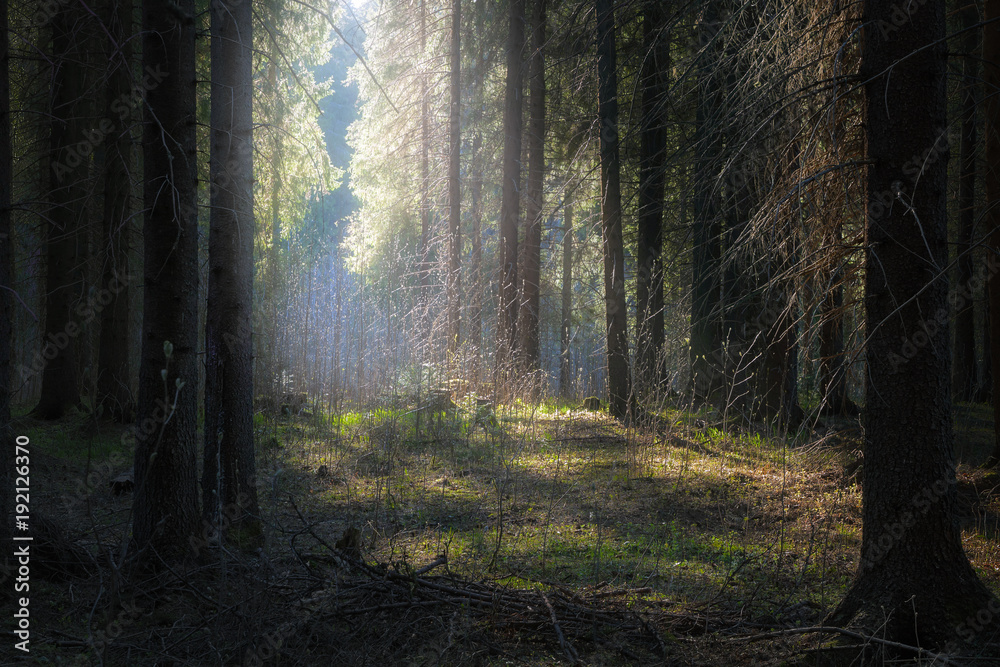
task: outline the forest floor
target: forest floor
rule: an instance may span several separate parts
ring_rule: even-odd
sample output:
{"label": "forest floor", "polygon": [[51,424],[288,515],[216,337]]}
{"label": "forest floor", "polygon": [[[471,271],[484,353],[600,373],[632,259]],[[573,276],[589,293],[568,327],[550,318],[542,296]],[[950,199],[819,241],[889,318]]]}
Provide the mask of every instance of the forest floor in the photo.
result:
{"label": "forest floor", "polygon": [[[861,430],[856,420],[828,420],[786,438],[727,422],[716,413],[667,410],[654,428],[626,428],[601,413],[554,405],[516,406],[496,414],[471,399],[449,413],[433,413],[390,401],[335,416],[256,416],[260,499],[266,538],[263,549],[225,549],[203,535],[198,562],[148,583],[133,585],[121,565],[133,495],[115,493],[109,482],[130,468],[133,440],[126,430],[78,414],[50,424],[21,416],[14,429],[31,440],[31,511],[45,514],[93,558],[84,577],[41,573],[31,583],[31,658],[12,649],[12,637],[0,647],[0,663],[139,665],[430,665],[573,664],[782,665],[824,655],[834,638],[823,633],[759,638],[762,632],[817,626],[842,596],[856,568],[861,536]],[[961,403],[955,411],[960,506],[966,552],[989,587],[1000,592],[1000,477],[979,468],[992,442],[992,421],[988,407]]]}

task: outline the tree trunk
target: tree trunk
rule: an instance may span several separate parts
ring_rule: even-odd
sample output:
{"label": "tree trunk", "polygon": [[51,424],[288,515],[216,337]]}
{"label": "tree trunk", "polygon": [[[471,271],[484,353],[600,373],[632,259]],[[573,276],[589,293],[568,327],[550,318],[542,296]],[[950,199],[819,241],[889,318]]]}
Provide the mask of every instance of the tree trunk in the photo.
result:
{"label": "tree trunk", "polygon": [[451,86],[450,126],[449,195],[449,265],[447,281],[448,321],[448,336],[447,349],[450,362],[458,352],[460,341],[460,294],[461,284],[460,265],[462,248],[461,229],[461,185],[460,178],[461,136],[461,58],[460,44],[461,24],[461,0],[452,0]]}
{"label": "tree trunk", "polygon": [[130,70],[132,66],[133,4],[132,0],[109,0],[106,4],[105,26],[116,44],[109,44],[107,83],[105,94],[104,113],[106,118],[118,120],[105,139],[103,224],[105,244],[105,257],[103,263],[102,288],[112,299],[101,312],[97,391],[97,408],[119,423],[133,420],[135,407],[131,386],[131,367],[129,355],[129,285],[131,281],[129,262],[132,216],[130,172],[134,164],[131,132],[132,116],[131,107],[120,108],[121,102],[130,92]]}
{"label": "tree trunk", "polygon": [[483,91],[484,77],[483,0],[477,0],[475,11],[475,35],[473,41],[477,49],[476,63],[473,69],[474,108],[470,113],[469,123],[474,129],[472,150],[471,183],[471,300],[471,318],[468,335],[473,353],[473,373],[476,386],[481,380],[481,364],[484,353],[482,337],[484,289],[482,269],[482,231],[483,215],[482,192],[483,186],[482,121]]}
{"label": "tree trunk", "polygon": [[[948,317],[946,186],[947,159],[925,160],[917,182],[900,179],[914,153],[933,148],[946,121],[946,64],[944,3],[929,3],[910,15],[906,27],[888,32],[877,26],[893,26],[895,6],[877,0],[866,0],[861,11],[864,34],[860,79],[865,82],[865,128],[868,160],[867,201],[875,201],[890,192],[908,205],[887,207],[880,216],[867,206],[865,306],[868,331],[863,494],[863,534],[859,569],[844,599],[827,620],[826,625],[854,624],[887,640],[951,651],[961,648],[952,640],[976,638],[965,620],[1000,606],[979,580],[963,550],[961,533],[955,515],[957,499],[952,434]],[[866,657],[864,664],[881,662],[881,656]],[[994,610],[990,616],[994,633],[997,617]],[[879,652],[879,646],[862,650]]]}
{"label": "tree trunk", "polygon": [[517,342],[518,288],[518,223],[520,200],[520,158],[522,134],[522,81],[523,77],[521,55],[524,44],[524,0],[510,0],[509,33],[506,47],[507,59],[504,118],[503,175],[500,218],[500,274],[497,337],[496,376],[498,391],[507,396],[511,390],[508,383],[512,378]]}
{"label": "tree trunk", "polygon": [[564,205],[564,219],[562,261],[561,318],[560,357],[560,395],[564,398],[571,397],[572,379],[572,370],[570,360],[571,325],[572,319],[572,296],[573,206],[570,193],[567,196]]}
{"label": "tree trunk", "polygon": [[[986,241],[987,273],[989,353],[992,385],[1000,376],[1000,270],[1000,212],[1000,99],[994,94],[985,95],[985,125],[984,129],[985,159],[985,177],[984,225],[990,232]],[[987,0],[984,4],[983,47],[984,87],[988,91],[1000,88],[1000,0]],[[994,384],[992,392],[995,436],[994,449],[990,462],[994,465],[1000,465],[1000,393]]]}
{"label": "tree trunk", "polygon": [[823,403],[823,413],[829,415],[854,416],[859,413],[859,409],[848,396],[847,377],[847,362],[845,355],[843,314],[843,278],[840,266],[843,260],[839,249],[842,242],[841,228],[838,224],[827,250],[832,254],[836,267],[832,273],[828,284],[820,286],[824,293],[821,305],[821,320],[819,336],[820,360],[819,374],[820,396]]}
{"label": "tree trunk", "polygon": [[664,206],[665,170],[667,140],[663,109],[666,103],[666,73],[670,69],[668,36],[666,32],[666,8],[660,0],[645,0],[643,20],[642,107],[642,114],[639,161],[637,271],[636,286],[637,376],[645,390],[656,389],[664,379],[660,361],[664,351],[664,314],[662,249],[663,241],[662,223]]}
{"label": "tree trunk", "polygon": [[625,293],[618,123],[617,74],[614,9],[612,0],[596,0],[598,77],[602,203],[602,219],[605,285],[609,405],[610,414],[620,419],[627,418],[631,403],[631,385],[627,328],[627,310]]}
{"label": "tree trunk", "polygon": [[[6,453],[0,462],[0,512],[4,513],[0,521],[0,539],[7,545],[13,532],[14,508],[14,478],[15,464],[21,462],[16,459],[14,434],[11,425],[12,370],[11,366],[13,338],[14,305],[13,246],[11,218],[12,178],[13,174],[10,105],[10,58],[8,24],[8,1],[0,0],[0,444]],[[13,559],[5,553],[2,563],[11,567]]]}
{"label": "tree trunk", "polygon": [[262,533],[257,498],[253,424],[253,380],[252,319],[254,218],[253,214],[252,47],[252,17],[249,3],[241,0],[222,0],[211,9],[211,115],[209,273],[205,342],[205,438],[203,478],[203,514],[211,526],[225,517],[237,544],[257,544]]}
{"label": "tree trunk", "polygon": [[144,303],[136,449],[133,542],[139,560],[155,568],[160,559],[175,560],[190,552],[199,520],[196,469],[198,301],[197,163],[195,129],[195,0],[176,0],[174,13],[148,3],[143,6],[143,70],[157,73],[161,81],[146,92],[144,122]]}
{"label": "tree trunk", "polygon": [[979,19],[976,4],[967,4],[961,11],[963,29],[967,31],[962,40],[964,48],[961,100],[961,130],[959,156],[958,235],[957,244],[958,287],[963,298],[956,304],[953,390],[955,401],[973,400],[977,387],[974,299],[970,286],[973,281],[974,264],[973,253],[974,244],[976,161],[975,157],[977,137],[976,116],[976,84],[979,77],[977,51],[979,37],[978,25]]}
{"label": "tree trunk", "polygon": [[719,134],[715,117],[719,104],[717,74],[713,72],[716,47],[714,42],[719,23],[714,0],[706,3],[699,30],[699,40],[705,47],[700,57],[698,83],[698,99],[696,111],[694,189],[693,205],[694,225],[692,265],[691,327],[690,344],[691,386],[695,401],[710,401],[721,387],[723,376],[721,366],[721,318],[720,285],[721,225],[715,188]]}
{"label": "tree trunk", "polygon": [[543,204],[545,125],[545,91],[544,54],[546,35],[546,0],[534,0],[531,19],[532,31],[532,49],[529,68],[529,116],[527,127],[528,173],[526,183],[525,219],[526,225],[523,248],[523,276],[518,328],[521,358],[525,372],[536,372],[540,367],[539,338],[541,235]]}
{"label": "tree trunk", "polygon": [[[430,147],[428,75],[425,71],[421,76],[420,84],[421,90],[421,117],[420,124],[421,146],[421,173],[420,214],[421,225],[419,255],[419,279],[420,283],[419,300],[419,320],[421,328],[421,349],[428,350],[431,346],[431,333],[429,306],[430,274],[430,237],[431,233],[430,184],[429,157]],[[426,17],[427,12],[426,0],[420,0],[420,48],[421,58],[426,58],[426,40],[427,36]]]}
{"label": "tree trunk", "polygon": [[86,185],[91,150],[84,136],[81,109],[84,99],[82,37],[78,32],[83,16],[76,2],[61,7],[52,18],[53,81],[50,129],[51,161],[49,196],[45,320],[42,356],[47,360],[42,375],[41,397],[31,414],[41,419],[57,419],[79,402],[77,359],[78,339],[84,326],[95,317],[94,309],[84,306],[74,309],[84,285],[84,273],[78,239],[79,227],[87,220]]}

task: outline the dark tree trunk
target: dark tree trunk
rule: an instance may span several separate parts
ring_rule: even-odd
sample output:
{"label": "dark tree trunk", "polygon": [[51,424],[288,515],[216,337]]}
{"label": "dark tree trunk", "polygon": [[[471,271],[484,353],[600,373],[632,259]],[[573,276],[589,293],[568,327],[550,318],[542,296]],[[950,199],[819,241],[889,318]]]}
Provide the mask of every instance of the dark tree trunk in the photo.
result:
{"label": "dark tree trunk", "polygon": [[237,544],[257,544],[262,533],[257,499],[253,425],[252,313],[254,217],[253,213],[252,48],[252,17],[249,3],[241,0],[222,0],[211,9],[211,115],[209,273],[205,342],[205,438],[203,480],[203,515],[213,525],[224,517]]}
{"label": "dark tree trunk", "polygon": [[698,66],[698,101],[696,110],[694,188],[693,207],[694,225],[692,265],[691,327],[690,346],[691,386],[695,401],[710,401],[722,386],[721,343],[720,261],[721,257],[721,224],[715,187],[718,149],[718,119],[714,117],[719,107],[718,74],[714,73],[716,47],[714,43],[719,23],[715,1],[705,3],[699,31],[699,40],[705,46]]}
{"label": "dark tree trunk", "polygon": [[661,359],[664,350],[663,273],[662,255],[663,237],[662,225],[664,202],[667,138],[663,112],[666,102],[666,73],[670,69],[668,36],[666,32],[666,8],[660,0],[645,0],[643,18],[642,113],[639,159],[637,273],[636,285],[637,377],[646,389],[656,388],[663,379]]}
{"label": "dark tree trunk", "polygon": [[104,108],[105,118],[117,120],[105,141],[103,230],[106,245],[101,287],[112,299],[101,312],[97,391],[97,405],[103,414],[119,422],[134,420],[135,403],[131,389],[131,368],[129,350],[129,285],[131,281],[129,262],[132,216],[130,172],[134,164],[131,133],[132,115],[130,107],[120,108],[121,102],[130,92],[130,70],[132,66],[133,4],[132,0],[109,0],[106,4],[105,26],[116,44],[108,40],[109,49]]}
{"label": "dark tree trunk", "polygon": [[[914,153],[933,148],[946,121],[946,64],[944,3],[928,3],[910,15],[906,28],[885,32],[876,26],[892,26],[894,6],[879,0],[866,0],[861,13],[865,29],[860,77],[865,83],[864,123],[868,158],[867,201],[877,201],[887,192],[895,192],[909,206],[892,206],[875,216],[875,207],[867,207],[865,304],[868,331],[863,494],[863,534],[859,569],[844,599],[824,624],[854,624],[882,638],[915,646],[960,649],[950,641],[977,635],[964,624],[983,610],[997,609],[997,603],[979,580],[963,550],[961,532],[955,516],[957,499],[952,432],[947,284],[946,158],[925,162],[916,187],[911,180],[901,180]],[[995,632],[997,616],[990,612],[990,637]],[[878,655],[863,662],[882,663]]]}
{"label": "dark tree trunk", "polygon": [[95,315],[93,308],[74,308],[84,287],[83,261],[79,248],[78,230],[87,219],[86,188],[90,150],[80,150],[80,145],[86,145],[81,108],[84,100],[82,36],[79,32],[83,18],[79,5],[69,3],[60,7],[51,20],[53,60],[53,76],[50,130],[51,160],[49,193],[45,321],[42,355],[47,360],[42,376],[41,396],[32,413],[40,419],[57,419],[79,402],[77,359],[78,338]]}
{"label": "dark tree trunk", "polygon": [[602,217],[605,287],[609,407],[610,414],[620,419],[628,417],[631,401],[631,387],[624,272],[624,248],[623,244],[618,120],[617,75],[614,8],[612,0],[596,0],[597,31],[598,107],[600,134]]}
{"label": "dark tree trunk", "polygon": [[[988,312],[988,338],[991,384],[995,383],[1000,376],[1000,269],[1000,184],[1000,99],[994,94],[985,95],[984,126],[985,161],[986,165],[984,180],[985,189],[984,216],[985,228],[991,231],[986,239]],[[984,4],[983,49],[984,84],[985,90],[997,90],[1000,86],[1000,0],[987,0]],[[991,464],[1000,466],[1000,393],[994,385],[991,390],[994,418],[995,440]]]}
{"label": "dark tree trunk", "polygon": [[[0,539],[7,545],[13,532],[14,508],[14,469],[17,462],[14,435],[11,425],[11,372],[14,308],[13,287],[13,246],[11,218],[12,178],[13,173],[10,107],[10,58],[8,24],[8,4],[6,0],[0,0],[0,444],[6,453],[0,462],[0,512],[4,512],[0,520]],[[1,561],[6,565],[12,565],[12,558],[6,553]]]}
{"label": "dark tree trunk", "polygon": [[954,373],[953,389],[955,401],[968,401],[973,399],[977,389],[977,375],[974,296],[969,288],[973,281],[974,265],[973,252],[974,242],[976,162],[975,158],[977,137],[976,114],[976,88],[978,77],[978,12],[975,4],[966,4],[961,11],[963,29],[967,31],[963,38],[964,49],[961,100],[961,130],[959,156],[958,234],[957,245],[958,289],[963,299],[956,304],[955,322]]}
{"label": "dark tree trunk", "polygon": [[820,359],[819,374],[820,395],[823,402],[823,412],[830,415],[853,416],[859,413],[857,406],[848,398],[847,373],[847,362],[845,355],[843,312],[843,278],[840,266],[843,260],[839,249],[842,242],[841,229],[838,224],[828,249],[837,267],[833,271],[828,284],[820,286],[824,293],[821,308],[821,320],[819,336]]}
{"label": "dark tree trunk", "polygon": [[572,372],[570,354],[572,311],[572,294],[573,210],[571,195],[567,195],[564,205],[564,220],[562,258],[561,315],[560,360],[560,393],[562,397],[569,398],[572,393]]}
{"label": "dark tree trunk", "polygon": [[520,167],[522,131],[522,81],[523,77],[521,53],[524,45],[524,0],[510,0],[509,33],[506,47],[507,63],[504,116],[503,176],[499,232],[500,236],[500,274],[497,337],[496,376],[499,391],[506,395],[512,390],[507,385],[515,358],[517,342],[518,286],[518,223],[520,200]]}
{"label": "dark tree trunk", "polygon": [[545,126],[545,93],[544,52],[546,36],[546,0],[534,0],[531,19],[532,31],[532,49],[529,67],[529,116],[527,127],[528,173],[526,183],[525,219],[526,227],[522,252],[523,256],[523,276],[518,328],[520,339],[520,352],[526,372],[538,371],[540,365],[539,346],[540,269],[541,259],[540,255],[543,202]]}
{"label": "dark tree trunk", "polygon": [[460,296],[461,284],[460,265],[462,249],[461,228],[461,192],[460,171],[461,143],[461,55],[460,46],[461,24],[461,0],[452,0],[451,84],[450,123],[449,198],[449,263],[447,283],[448,317],[448,335],[447,348],[450,359],[458,352],[460,341]]}
{"label": "dark tree trunk", "polygon": [[155,567],[160,558],[175,560],[190,552],[199,520],[196,471],[196,439],[198,384],[197,356],[198,326],[197,163],[195,132],[195,0],[176,0],[174,13],[147,2],[143,8],[143,70],[157,72],[162,81],[146,93],[144,112],[144,303],[135,466],[135,492],[133,510],[133,542],[141,563]]}

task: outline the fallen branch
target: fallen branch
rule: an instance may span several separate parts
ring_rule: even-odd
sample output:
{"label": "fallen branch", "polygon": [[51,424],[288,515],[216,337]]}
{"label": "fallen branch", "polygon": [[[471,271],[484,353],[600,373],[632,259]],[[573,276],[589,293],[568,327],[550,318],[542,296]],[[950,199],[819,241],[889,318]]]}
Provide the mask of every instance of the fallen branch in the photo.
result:
{"label": "fallen branch", "polygon": [[803,628],[792,628],[736,638],[730,640],[736,642],[750,642],[791,635],[818,633],[838,634],[867,643],[873,643],[914,653],[919,657],[935,660],[934,664],[949,665],[959,665],[943,654],[936,653],[923,648],[882,639],[834,626],[814,626]]}
{"label": "fallen branch", "polygon": [[538,591],[549,612],[550,618],[559,642],[571,664],[575,665],[579,663],[578,653],[566,639],[559,624],[554,609],[543,591]]}

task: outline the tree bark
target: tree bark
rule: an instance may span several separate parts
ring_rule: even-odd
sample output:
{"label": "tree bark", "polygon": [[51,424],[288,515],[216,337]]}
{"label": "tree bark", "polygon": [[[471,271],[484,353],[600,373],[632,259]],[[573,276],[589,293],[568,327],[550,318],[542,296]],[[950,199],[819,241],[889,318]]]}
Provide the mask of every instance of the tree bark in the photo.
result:
{"label": "tree bark", "polygon": [[597,29],[598,107],[600,126],[600,144],[602,199],[602,224],[604,259],[609,407],[610,414],[620,419],[626,419],[632,402],[624,273],[624,249],[623,245],[618,120],[617,74],[614,7],[612,0],[596,0]]}
{"label": "tree bark", "polygon": [[664,314],[662,249],[663,243],[662,223],[664,206],[665,172],[667,141],[664,113],[666,90],[666,73],[670,69],[668,36],[666,32],[666,8],[660,0],[646,0],[643,12],[643,50],[641,106],[642,118],[639,159],[637,271],[636,284],[637,376],[646,390],[658,388],[663,379],[661,360],[664,350]]}
{"label": "tree bark", "polygon": [[461,281],[460,266],[462,249],[461,228],[461,190],[460,171],[461,143],[461,57],[460,45],[461,25],[461,0],[452,0],[451,81],[449,187],[449,267],[447,281],[448,319],[448,336],[447,349],[450,360],[457,354],[460,342],[460,297]]}
{"label": "tree bark", "polygon": [[[1000,269],[1000,184],[1000,99],[994,94],[985,95],[984,117],[985,170],[984,181],[985,188],[984,217],[985,228],[991,231],[986,240],[987,276],[989,353],[992,385],[1000,376]],[[983,46],[984,90],[995,91],[1000,87],[1000,0],[987,0],[984,4]],[[990,462],[993,466],[1000,465],[1000,392],[993,385],[992,396],[995,436],[994,449]]]}
{"label": "tree bark", "polygon": [[485,0],[476,0],[475,13],[475,31],[474,42],[477,52],[476,64],[473,68],[473,82],[474,108],[470,113],[469,123],[474,128],[471,162],[471,275],[471,315],[468,335],[473,353],[473,373],[476,386],[481,380],[481,361],[485,353],[482,338],[484,289],[482,267],[482,234],[483,212],[482,196],[484,171],[483,165],[481,121],[482,116],[484,74],[483,5]]}
{"label": "tree bark", "polygon": [[839,249],[842,242],[842,230],[838,224],[828,247],[836,266],[830,276],[829,283],[820,287],[825,291],[821,306],[821,319],[819,341],[820,362],[819,373],[820,396],[823,403],[823,412],[830,415],[855,416],[859,413],[859,409],[848,396],[847,377],[847,362],[845,355],[843,312],[843,278],[840,266],[843,260]]}
{"label": "tree bark", "polygon": [[[957,499],[952,434],[947,267],[946,159],[926,160],[917,181],[903,177],[914,152],[933,148],[946,121],[946,67],[944,3],[930,3],[916,9],[904,27],[892,30],[894,6],[877,0],[866,0],[862,8],[863,40],[860,78],[865,83],[864,123],[868,158],[867,202],[878,201],[887,193],[908,204],[885,207],[884,212],[866,206],[866,243],[867,400],[864,416],[863,534],[859,569],[844,599],[825,624],[858,626],[888,640],[951,651],[962,648],[951,641],[976,637],[965,623],[983,610],[1000,608],[977,576],[963,550],[961,532],[955,517]],[[990,635],[994,634],[998,615],[993,611]]]}
{"label": "tree bark", "polygon": [[146,92],[144,119],[144,304],[135,467],[135,492],[133,510],[133,543],[139,562],[155,568],[161,559],[178,560],[191,551],[199,519],[196,472],[196,437],[198,384],[197,353],[198,321],[197,166],[195,131],[195,0],[176,0],[174,13],[148,3],[143,4],[143,70],[157,73],[161,81]]}
{"label": "tree bark", "polygon": [[546,35],[546,0],[534,0],[531,19],[532,33],[532,50],[529,67],[529,116],[527,127],[528,172],[526,184],[525,220],[526,224],[522,256],[523,278],[518,327],[520,338],[520,352],[524,370],[530,373],[538,370],[540,365],[539,340],[539,330],[541,238],[545,160],[544,154],[545,140],[545,91],[544,54]]}
{"label": "tree bark", "polygon": [[572,287],[573,215],[574,211],[570,193],[564,203],[564,218],[562,260],[561,319],[560,354],[560,395],[564,398],[569,398],[572,393],[572,373],[570,353],[572,314]]}
{"label": "tree bark", "polygon": [[[421,330],[422,347],[426,350],[431,348],[430,295],[430,240],[431,236],[430,177],[429,157],[430,149],[430,116],[428,90],[428,75],[425,71],[421,76],[420,85],[421,89],[420,148],[421,153],[420,168],[421,172],[420,213],[421,225],[419,255],[419,319]],[[426,58],[426,43],[427,37],[426,16],[427,12],[426,0],[420,0],[420,52],[422,58]]]}
{"label": "tree bark", "polygon": [[979,76],[977,50],[979,38],[977,8],[975,4],[966,4],[961,11],[963,29],[967,31],[963,38],[964,49],[961,100],[961,131],[959,153],[958,238],[956,243],[959,293],[965,296],[956,306],[955,321],[954,374],[953,392],[956,401],[969,401],[974,399],[978,385],[975,337],[974,296],[969,288],[973,281],[974,265],[973,251],[974,243],[976,162],[975,158],[977,137],[976,112],[976,87]]}
{"label": "tree bark", "polygon": [[257,497],[253,426],[253,374],[252,323],[254,217],[253,213],[252,22],[250,3],[240,0],[221,0],[211,8],[211,113],[209,275],[205,341],[205,435],[203,481],[203,516],[213,526],[224,516],[229,524],[229,536],[239,545],[257,544],[262,534]]}
{"label": "tree bark", "polygon": [[520,159],[522,135],[522,52],[524,44],[524,0],[510,0],[509,30],[506,48],[507,55],[504,118],[503,175],[500,218],[500,275],[497,336],[496,382],[502,395],[509,395],[517,344],[518,284],[518,224],[520,200]]}
{"label": "tree bark", "polygon": [[[81,107],[84,101],[82,36],[78,33],[83,16],[76,2],[61,6],[51,20],[53,63],[53,77],[50,130],[51,162],[50,167],[47,253],[45,322],[42,354],[48,361],[43,370],[40,400],[31,413],[41,419],[56,419],[64,415],[69,408],[79,403],[77,364],[78,339],[84,326],[95,316],[92,308],[73,309],[84,287],[83,263],[78,248],[79,227],[87,220],[86,187],[90,150],[79,148],[85,144]],[[74,310],[84,310],[74,317]]]}
{"label": "tree bark", "polygon": [[695,402],[711,401],[722,385],[721,350],[721,304],[720,297],[721,224],[715,187],[719,136],[715,115],[719,106],[718,75],[713,72],[715,55],[717,48],[714,44],[719,24],[715,0],[705,3],[698,36],[704,50],[700,57],[698,83],[698,101],[696,110],[694,188],[693,206],[694,226],[692,264],[691,328],[690,345],[691,385]]}
{"label": "tree bark", "polygon": [[[0,537],[6,545],[13,532],[14,508],[14,469],[17,462],[14,435],[11,424],[11,390],[14,305],[13,246],[11,218],[12,178],[13,174],[10,108],[10,58],[8,24],[8,0],[0,0],[0,444],[6,453],[0,462],[0,510],[3,514],[0,524]],[[5,554],[3,563],[12,566],[12,558]]]}
{"label": "tree bark", "polygon": [[131,130],[132,112],[130,107],[120,108],[121,102],[130,92],[130,70],[132,66],[133,4],[132,0],[108,0],[104,22],[114,42],[109,41],[107,84],[105,92],[104,113],[106,118],[118,120],[105,140],[103,225],[105,242],[102,287],[110,296],[111,300],[101,313],[97,390],[97,406],[103,413],[119,423],[134,420],[135,401],[131,389],[131,367],[129,351],[129,286],[131,282],[129,263],[132,217],[130,172],[134,164]]}

